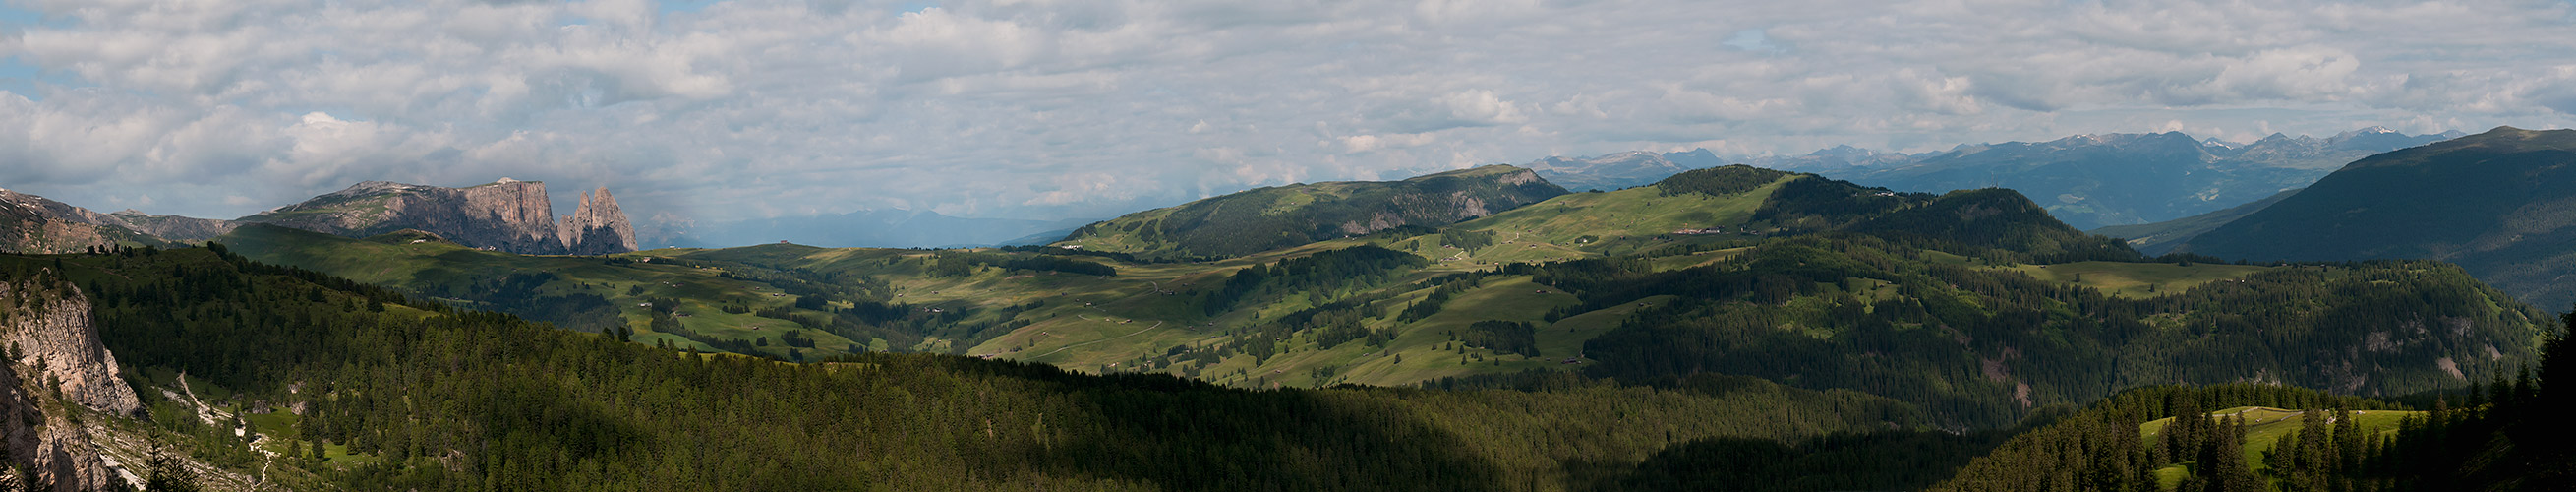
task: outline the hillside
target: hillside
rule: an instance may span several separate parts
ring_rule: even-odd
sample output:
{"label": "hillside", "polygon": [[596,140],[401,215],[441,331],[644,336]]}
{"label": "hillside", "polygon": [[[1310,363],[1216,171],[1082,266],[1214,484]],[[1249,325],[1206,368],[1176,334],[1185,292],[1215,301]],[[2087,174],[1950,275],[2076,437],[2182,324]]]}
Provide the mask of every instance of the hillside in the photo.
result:
{"label": "hillside", "polygon": [[1082,227],[1055,245],[1154,258],[1179,258],[1236,256],[1409,226],[1438,227],[1515,208],[1567,193],[1529,170],[1508,166],[1488,166],[1385,182],[1332,182],[1260,188],[1196,201],[1174,207],[1139,212]]}
{"label": "hillside", "polygon": [[2431,258],[2456,263],[2483,280],[2538,306],[2564,306],[2576,301],[2576,283],[2567,281],[2576,271],[2576,251],[2564,246],[2576,242],[2576,130],[2534,131],[2503,127],[2481,134],[2375,156],[2355,162],[2294,195],[2193,238],[2177,250],[2225,258],[2332,261],[2383,258]]}
{"label": "hillside", "polygon": [[[2049,281],[2023,273],[2031,266],[1944,255],[1871,238],[1791,239],[1760,246],[1708,267],[1659,271],[1647,263],[1612,260],[1557,263],[1534,268],[1537,281],[1576,294],[1581,303],[1556,313],[1579,313],[1610,306],[1637,305],[1622,324],[1585,342],[1586,374],[1623,380],[1703,372],[1756,376],[1802,387],[1852,389],[1919,404],[1968,427],[1996,427],[2042,405],[2093,401],[2118,389],[2153,384],[2262,380],[2356,394],[2390,395],[2450,387],[2531,359],[2543,321],[2538,313],[2478,283],[2454,267],[2430,262],[2251,268],[2198,264],[2207,274],[2166,274],[2186,286],[2170,290],[2137,283],[2152,276],[2103,272],[2104,261]],[[2418,331],[2421,325],[2449,326],[2454,330]],[[2132,263],[2123,270],[2143,270],[2155,264]]]}
{"label": "hillside", "polygon": [[2088,231],[2089,233],[2124,239],[2134,249],[2144,254],[2159,255],[2169,253],[2194,238],[2258,211],[2298,193],[2300,189],[2283,191],[2267,198],[2225,209],[2184,218],[2149,224],[2108,226]]}
{"label": "hillside", "polygon": [[[2271,467],[2267,456],[2285,435],[2305,430],[2317,440],[2318,453],[2343,456],[2342,444],[2359,446],[2388,434],[2399,420],[2415,413],[2389,402],[2280,386],[2239,384],[2196,387],[2182,386],[2151,387],[2122,392],[2048,426],[2019,435],[1959,470],[1956,476],[1928,491],[2030,490],[2271,490],[2267,475],[2291,476],[2291,466]],[[2311,414],[2319,425],[2329,419],[2353,425],[2309,427]],[[2294,448],[2307,443],[2294,440]]]}
{"label": "hillside", "polygon": [[[1683,172],[1648,186],[1609,192],[1571,194],[1530,206],[1458,224],[1450,230],[1485,235],[1504,244],[1522,246],[1490,252],[1467,251],[1459,258],[1491,263],[1625,255],[1686,244],[1738,241],[1833,232],[1854,232],[1939,243],[1949,247],[2012,251],[2036,258],[2126,258],[2132,255],[2110,240],[2086,235],[2052,219],[2046,211],[2008,189],[1965,190],[1938,195],[1894,192],[1801,173],[1792,173],[1739,165],[1731,165]],[[1422,239],[1415,244],[1437,246],[1451,242],[1445,237]]]}
{"label": "hillside", "polygon": [[[2576,429],[2563,417],[2576,407],[2576,398],[2547,384],[2576,376],[2576,345],[2559,332],[2547,345],[2537,367],[2495,372],[2488,383],[2403,397],[2414,406],[2383,399],[2368,399],[2269,385],[2146,388],[2124,392],[2046,427],[2021,433],[1960,469],[1954,478],[1928,490],[2179,490],[2183,491],[2340,490],[2444,491],[2449,490],[2563,490],[2576,476],[2576,447],[2565,440],[2533,436],[2563,436]],[[2576,324],[2576,313],[2567,313],[2564,320]]]}

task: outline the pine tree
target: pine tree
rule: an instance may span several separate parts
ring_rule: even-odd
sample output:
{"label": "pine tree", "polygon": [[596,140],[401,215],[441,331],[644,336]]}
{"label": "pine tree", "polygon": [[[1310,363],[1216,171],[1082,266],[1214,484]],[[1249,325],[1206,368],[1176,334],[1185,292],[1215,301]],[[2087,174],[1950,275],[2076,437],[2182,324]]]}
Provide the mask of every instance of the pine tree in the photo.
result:
{"label": "pine tree", "polygon": [[2241,416],[2232,416],[2221,420],[2209,433],[2198,453],[2200,490],[2208,492],[2259,492],[2264,490],[2264,481],[2254,475],[2244,460],[2242,452],[2244,435],[2244,428]]}

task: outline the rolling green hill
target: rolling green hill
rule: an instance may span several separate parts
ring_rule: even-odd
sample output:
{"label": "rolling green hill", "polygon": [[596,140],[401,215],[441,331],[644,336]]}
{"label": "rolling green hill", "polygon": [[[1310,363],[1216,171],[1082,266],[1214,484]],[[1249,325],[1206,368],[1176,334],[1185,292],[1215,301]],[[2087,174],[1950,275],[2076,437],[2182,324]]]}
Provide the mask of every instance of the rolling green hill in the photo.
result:
{"label": "rolling green hill", "polygon": [[[1480,234],[1502,247],[1456,248],[1452,236],[1432,235],[1419,239],[1413,251],[1487,264],[1630,255],[1679,246],[1757,242],[1769,238],[1831,232],[1857,232],[1992,254],[2009,254],[2022,261],[2063,261],[2080,258],[2125,258],[2134,256],[2114,241],[2086,235],[2050,218],[2047,212],[2011,190],[1989,189],[1957,191],[1940,195],[1895,192],[1804,174],[1733,165],[1682,172],[1650,186],[1607,192],[1573,194],[1449,227],[1458,234]],[[1445,246],[1451,251],[1431,251],[1427,246]]]}
{"label": "rolling green hill", "polygon": [[1139,212],[1080,228],[1056,245],[1155,258],[1229,257],[1295,246],[1328,239],[1362,235],[1405,226],[1437,227],[1518,207],[1567,193],[1525,169],[1496,165],[1441,173],[1388,182],[1332,182],[1260,188],[1201,200],[1174,207]]}
{"label": "rolling green hill", "polygon": [[2194,238],[2178,250],[2227,259],[2328,261],[2386,258],[2428,258],[2457,263],[2480,278],[2530,303],[2560,307],[2576,301],[2576,284],[2564,280],[2576,270],[2576,251],[2565,246],[2576,242],[2576,130],[2533,131],[2502,127],[2485,133],[2379,155],[2357,161],[2300,192]]}

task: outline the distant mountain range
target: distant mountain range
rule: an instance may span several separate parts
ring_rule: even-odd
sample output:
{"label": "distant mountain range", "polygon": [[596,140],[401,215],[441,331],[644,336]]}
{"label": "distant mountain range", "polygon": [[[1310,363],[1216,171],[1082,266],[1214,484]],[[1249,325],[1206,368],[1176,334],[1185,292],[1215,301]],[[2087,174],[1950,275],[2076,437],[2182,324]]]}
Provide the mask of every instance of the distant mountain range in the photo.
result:
{"label": "distant mountain range", "polygon": [[2182,133],[2085,135],[2038,143],[2017,142],[1964,147],[1946,152],[1919,155],[1914,162],[1842,176],[1857,182],[1905,190],[1939,190],[1996,187],[2016,189],[2035,199],[2066,223],[2081,229],[2165,221],[2231,207],[2306,185],[2349,162],[2374,154],[2448,139],[2452,134],[2415,136],[2375,127],[2324,139],[2275,135],[2243,146],[2214,145]]}
{"label": "distant mountain range", "polygon": [[2249,144],[2236,144],[2178,133],[2078,135],[2050,141],[1962,145],[1947,151],[1906,154],[1839,146],[1803,155],[1723,158],[1704,150],[1676,153],[1629,152],[1589,158],[1550,157],[1526,165],[1570,189],[1616,189],[1647,184],[1679,170],[1730,164],[1815,173],[1860,184],[1906,191],[1929,192],[1985,188],[2011,188],[2031,197],[2060,220],[2080,229],[2159,222],[2225,209],[2306,185],[2351,161],[2374,154],[2458,137],[2458,132],[2413,136],[2377,126],[2323,138],[2276,134]]}
{"label": "distant mountain range", "polygon": [[1549,157],[1521,165],[1550,182],[1574,191],[1598,190],[1610,191],[1653,183],[1688,170],[1721,166],[1728,162],[1705,149],[1696,149],[1686,152],[1659,153],[1640,151],[1625,152],[1585,158]]}

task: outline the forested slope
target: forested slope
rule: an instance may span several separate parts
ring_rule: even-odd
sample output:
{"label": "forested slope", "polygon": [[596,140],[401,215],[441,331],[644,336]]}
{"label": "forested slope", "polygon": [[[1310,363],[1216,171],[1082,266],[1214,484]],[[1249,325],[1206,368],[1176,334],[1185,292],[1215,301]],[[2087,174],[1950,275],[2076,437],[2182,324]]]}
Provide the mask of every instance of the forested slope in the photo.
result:
{"label": "forested slope", "polygon": [[2529,130],[2501,127],[2484,133],[2378,155],[2353,162],[2302,191],[2193,238],[2177,250],[2231,259],[2325,261],[2394,258],[2436,259],[2459,264],[2486,281],[2530,303],[2553,306],[2576,302],[2576,284],[2566,280],[2576,269],[2576,253],[2565,246],[2576,241],[2576,130]]}
{"label": "forested slope", "polygon": [[[2189,492],[2383,490],[2568,490],[2576,476],[2576,448],[2563,438],[2576,431],[2564,418],[2576,401],[2545,383],[2576,378],[2576,346],[2561,335],[2550,342],[2538,371],[2495,372],[2491,383],[2407,398],[2428,401],[2425,411],[2412,411],[2397,403],[2274,386],[2157,387],[2124,392],[2059,423],[2020,435],[1966,466],[1956,477],[1931,490],[2177,490]],[[2576,313],[2568,313],[2566,322],[2576,323]]]}

